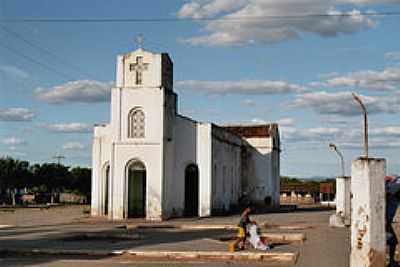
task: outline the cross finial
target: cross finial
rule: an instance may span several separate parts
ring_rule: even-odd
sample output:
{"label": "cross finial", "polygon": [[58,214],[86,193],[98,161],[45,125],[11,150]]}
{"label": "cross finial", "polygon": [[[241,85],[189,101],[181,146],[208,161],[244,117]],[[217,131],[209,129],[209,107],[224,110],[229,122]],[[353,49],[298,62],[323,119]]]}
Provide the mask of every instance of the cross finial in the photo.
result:
{"label": "cross finial", "polygon": [[138,34],[135,39],[136,45],[137,43],[138,48],[142,48],[143,46],[144,41],[144,37],[143,34]]}

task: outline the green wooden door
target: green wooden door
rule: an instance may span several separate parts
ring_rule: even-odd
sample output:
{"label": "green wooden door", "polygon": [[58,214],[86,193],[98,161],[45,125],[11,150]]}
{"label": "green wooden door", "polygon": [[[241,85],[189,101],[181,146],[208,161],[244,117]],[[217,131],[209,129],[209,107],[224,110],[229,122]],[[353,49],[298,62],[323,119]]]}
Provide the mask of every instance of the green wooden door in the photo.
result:
{"label": "green wooden door", "polygon": [[128,186],[128,217],[145,217],[146,190],[146,170],[129,169]]}

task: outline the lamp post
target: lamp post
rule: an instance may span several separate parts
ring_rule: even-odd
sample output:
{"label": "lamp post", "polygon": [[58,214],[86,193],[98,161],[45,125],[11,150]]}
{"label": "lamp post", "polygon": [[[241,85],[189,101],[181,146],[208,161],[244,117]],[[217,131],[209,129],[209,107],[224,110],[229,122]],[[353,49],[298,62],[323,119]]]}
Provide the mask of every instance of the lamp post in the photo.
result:
{"label": "lamp post", "polygon": [[341,177],[345,177],[345,172],[344,159],[342,153],[338,150],[336,145],[332,143],[330,143],[329,146],[332,150],[336,152],[339,157],[341,161],[341,165],[342,175]]}
{"label": "lamp post", "polygon": [[367,160],[368,158],[368,127],[367,112],[366,108],[362,101],[360,97],[354,93],[352,93],[352,95],[355,101],[359,103],[363,112],[364,118],[364,155]]}

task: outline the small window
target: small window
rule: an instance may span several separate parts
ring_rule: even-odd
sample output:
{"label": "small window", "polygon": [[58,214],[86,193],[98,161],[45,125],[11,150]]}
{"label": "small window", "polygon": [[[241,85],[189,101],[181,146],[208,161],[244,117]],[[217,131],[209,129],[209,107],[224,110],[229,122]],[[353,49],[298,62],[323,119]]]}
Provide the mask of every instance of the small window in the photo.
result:
{"label": "small window", "polygon": [[145,116],[143,111],[138,109],[134,109],[129,113],[128,118],[128,138],[144,138],[145,136]]}

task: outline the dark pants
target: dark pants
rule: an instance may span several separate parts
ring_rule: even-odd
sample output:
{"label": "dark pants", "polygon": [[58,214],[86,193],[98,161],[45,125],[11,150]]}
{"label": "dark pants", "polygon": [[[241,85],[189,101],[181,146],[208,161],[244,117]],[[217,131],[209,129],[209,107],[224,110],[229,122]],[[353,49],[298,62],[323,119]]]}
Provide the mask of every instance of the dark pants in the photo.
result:
{"label": "dark pants", "polygon": [[392,235],[390,239],[387,240],[387,244],[389,247],[389,263],[388,267],[397,267],[399,266],[395,260],[395,255],[396,247],[398,243],[398,241],[391,224],[390,224],[388,225],[387,226],[387,232],[391,234]]}

